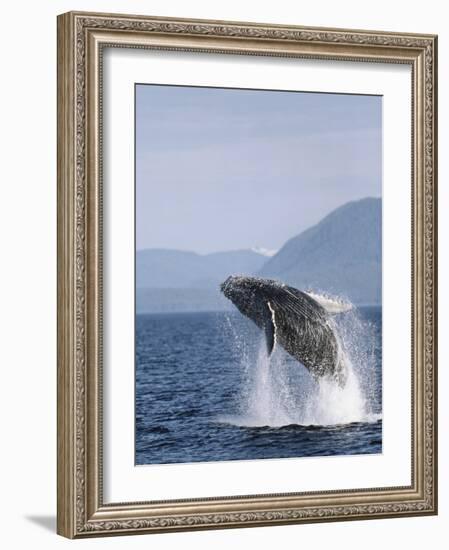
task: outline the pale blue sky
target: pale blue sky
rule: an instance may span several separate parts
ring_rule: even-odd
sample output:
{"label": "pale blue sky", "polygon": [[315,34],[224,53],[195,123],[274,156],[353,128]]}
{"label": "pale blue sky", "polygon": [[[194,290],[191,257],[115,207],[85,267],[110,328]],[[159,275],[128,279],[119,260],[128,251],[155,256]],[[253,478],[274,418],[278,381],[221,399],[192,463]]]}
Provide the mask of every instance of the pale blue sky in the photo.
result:
{"label": "pale blue sky", "polygon": [[136,247],[190,250],[201,253],[256,247],[278,249],[290,238],[317,222],[331,210],[349,201],[369,196],[381,197],[382,159],[382,97],[372,96],[147,85],[136,85]]}

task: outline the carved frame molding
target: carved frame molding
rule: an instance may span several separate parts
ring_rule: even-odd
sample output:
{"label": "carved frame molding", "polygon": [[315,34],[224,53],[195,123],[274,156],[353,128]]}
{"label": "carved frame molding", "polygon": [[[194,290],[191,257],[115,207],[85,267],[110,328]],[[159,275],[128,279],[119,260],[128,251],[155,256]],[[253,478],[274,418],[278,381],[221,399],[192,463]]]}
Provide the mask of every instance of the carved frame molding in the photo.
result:
{"label": "carved frame molding", "polygon": [[[99,535],[233,527],[433,514],[437,512],[436,359],[437,345],[436,327],[437,319],[436,118],[437,36],[209,21],[71,12],[58,17],[58,533],[71,538]],[[412,464],[413,478],[411,487],[382,488],[279,495],[260,495],[139,503],[102,504],[102,251],[102,180],[101,133],[102,52],[104,47],[150,48],[225,54],[281,56],[365,62],[406,63],[412,67],[413,180],[412,185],[412,322]]]}

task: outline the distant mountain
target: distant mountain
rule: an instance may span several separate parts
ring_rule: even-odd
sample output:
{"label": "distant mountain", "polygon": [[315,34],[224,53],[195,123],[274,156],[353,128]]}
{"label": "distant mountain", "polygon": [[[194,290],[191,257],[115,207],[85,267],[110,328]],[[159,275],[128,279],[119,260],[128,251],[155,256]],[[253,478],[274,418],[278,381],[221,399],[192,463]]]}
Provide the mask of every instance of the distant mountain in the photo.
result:
{"label": "distant mountain", "polygon": [[136,256],[136,287],[141,288],[174,288],[217,289],[219,284],[232,273],[245,274],[249,275],[258,272],[267,259],[264,255],[252,250],[241,250],[220,252],[203,255],[187,251],[159,249],[138,250]]}
{"label": "distant mountain", "polygon": [[381,304],[382,254],[382,199],[368,198],[346,204],[333,211],[317,224],[291,239],[276,253],[262,249],[229,251],[202,255],[192,252],[176,250],[152,249],[138,251],[136,255],[136,305],[138,313],[225,310],[233,307],[220,293],[219,284],[232,274],[254,275],[277,279],[301,289],[310,289],[344,297],[357,304]]}
{"label": "distant mountain", "polygon": [[382,204],[379,198],[367,198],[348,203],[330,213],[321,222],[289,240],[273,257],[268,259],[258,273],[260,277],[275,278],[293,286],[303,289],[309,288],[347,297],[356,304],[381,304],[382,258]]}
{"label": "distant mountain", "polygon": [[271,257],[275,255],[278,251],[278,250],[273,249],[269,249],[262,247],[255,247],[250,250],[267,257]]}

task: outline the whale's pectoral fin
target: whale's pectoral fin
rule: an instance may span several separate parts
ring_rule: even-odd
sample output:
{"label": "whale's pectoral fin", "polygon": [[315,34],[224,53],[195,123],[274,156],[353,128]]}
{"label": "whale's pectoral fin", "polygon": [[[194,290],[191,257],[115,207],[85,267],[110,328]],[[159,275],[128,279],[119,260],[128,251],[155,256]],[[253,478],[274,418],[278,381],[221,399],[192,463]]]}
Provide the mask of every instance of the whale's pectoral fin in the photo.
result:
{"label": "whale's pectoral fin", "polygon": [[273,350],[275,343],[275,328],[273,323],[270,318],[265,324],[265,335],[267,348],[267,352],[268,356],[270,356]]}
{"label": "whale's pectoral fin", "polygon": [[269,357],[273,351],[276,341],[276,331],[275,314],[274,310],[269,302],[267,302],[267,312],[265,317],[264,328],[265,335],[267,348],[267,353]]}

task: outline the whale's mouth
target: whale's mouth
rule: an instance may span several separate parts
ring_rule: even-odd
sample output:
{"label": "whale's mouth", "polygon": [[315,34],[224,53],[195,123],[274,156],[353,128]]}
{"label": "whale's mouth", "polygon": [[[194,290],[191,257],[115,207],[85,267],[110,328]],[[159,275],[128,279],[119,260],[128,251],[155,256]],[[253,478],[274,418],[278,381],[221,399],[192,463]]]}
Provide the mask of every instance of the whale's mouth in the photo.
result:
{"label": "whale's mouth", "polygon": [[227,292],[232,284],[232,275],[225,280],[225,281],[220,284],[220,289],[222,293],[226,296],[227,294]]}
{"label": "whale's mouth", "polygon": [[236,288],[235,281],[233,276],[229,276],[225,281],[220,284],[220,289],[224,296],[230,300],[232,301],[234,294],[235,296]]}
{"label": "whale's mouth", "polygon": [[230,275],[220,286],[220,291],[224,294],[226,298],[230,299],[232,302],[238,293],[243,293],[248,290],[248,286],[251,280],[249,277],[236,275]]}

